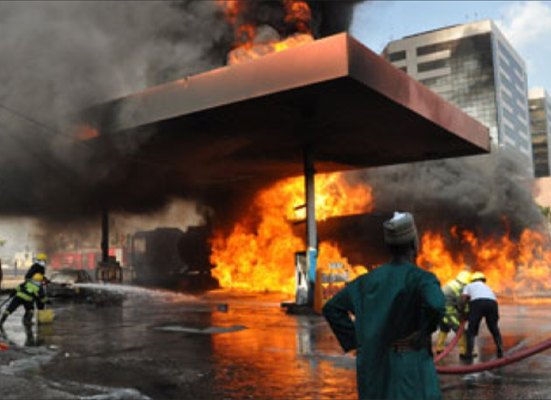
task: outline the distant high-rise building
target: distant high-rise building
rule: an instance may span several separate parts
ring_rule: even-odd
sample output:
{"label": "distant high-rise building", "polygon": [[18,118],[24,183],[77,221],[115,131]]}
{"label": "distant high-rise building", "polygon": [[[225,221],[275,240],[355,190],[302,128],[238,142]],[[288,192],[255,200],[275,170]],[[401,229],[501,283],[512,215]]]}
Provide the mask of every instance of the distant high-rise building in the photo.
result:
{"label": "distant high-rise building", "polygon": [[524,62],[494,23],[489,20],[453,26],[405,37],[389,43],[382,53],[385,58],[442,97],[482,123],[489,127],[492,140],[495,144],[513,150],[512,152],[525,168],[526,176],[533,176],[533,168],[527,85],[526,67]]}
{"label": "distant high-rise building", "polygon": [[550,167],[551,161],[549,147],[551,140],[551,99],[543,88],[534,88],[529,91],[529,104],[533,154],[534,166],[534,172],[536,177],[550,176]]}

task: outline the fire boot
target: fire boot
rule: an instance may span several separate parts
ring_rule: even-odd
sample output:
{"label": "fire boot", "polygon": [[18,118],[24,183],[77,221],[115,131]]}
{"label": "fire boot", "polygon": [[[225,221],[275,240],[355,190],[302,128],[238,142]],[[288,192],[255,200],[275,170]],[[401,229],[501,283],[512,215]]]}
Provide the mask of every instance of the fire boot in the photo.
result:
{"label": "fire boot", "polygon": [[439,354],[443,352],[445,348],[445,342],[448,335],[448,333],[446,332],[440,331],[438,335],[436,347],[436,354]]}
{"label": "fire boot", "polygon": [[467,331],[468,332],[465,332],[467,346],[466,347],[466,352],[464,355],[460,355],[461,360],[472,361],[473,359],[473,352],[475,337]]}
{"label": "fire boot", "polygon": [[493,337],[496,347],[497,353],[496,351],[497,357],[498,358],[502,358],[504,353],[503,348],[502,339],[500,334],[498,334]]}
{"label": "fire boot", "polygon": [[22,320],[23,324],[26,328],[28,327],[32,327],[32,324],[33,312],[31,311],[27,312],[25,312],[25,313]]}
{"label": "fire boot", "polygon": [[[466,356],[467,352],[467,335],[465,331],[460,338],[458,342],[459,351],[460,355],[460,358],[464,358]],[[474,349],[471,352],[473,358],[478,356],[476,355],[478,355]]]}
{"label": "fire boot", "polygon": [[9,314],[10,313],[5,312],[2,315],[1,319],[0,317],[0,331],[3,331],[3,325],[7,318]]}

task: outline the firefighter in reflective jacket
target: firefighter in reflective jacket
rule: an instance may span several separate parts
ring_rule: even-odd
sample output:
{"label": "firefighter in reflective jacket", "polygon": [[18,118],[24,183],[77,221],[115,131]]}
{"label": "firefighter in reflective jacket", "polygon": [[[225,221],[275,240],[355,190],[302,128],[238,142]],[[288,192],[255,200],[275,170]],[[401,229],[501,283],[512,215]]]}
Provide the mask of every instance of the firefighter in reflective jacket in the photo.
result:
{"label": "firefighter in reflective jacket", "polygon": [[[461,320],[462,292],[464,288],[470,281],[471,272],[465,271],[461,271],[456,278],[447,283],[442,289],[446,300],[446,312],[440,323],[440,330],[437,341],[436,350],[437,353],[441,353],[445,348],[445,342],[450,330],[457,332],[459,328]],[[467,351],[467,345],[466,336],[463,334],[458,343],[461,358],[465,356]]]}
{"label": "firefighter in reflective jacket", "polygon": [[2,329],[3,324],[10,314],[11,315],[19,306],[23,305],[25,309],[25,313],[23,319],[23,324],[27,327],[31,326],[34,313],[34,307],[35,303],[39,310],[43,310],[47,299],[46,298],[43,286],[43,281],[44,277],[41,273],[36,273],[28,280],[19,285],[13,292],[11,302],[3,313],[0,322],[0,329]]}

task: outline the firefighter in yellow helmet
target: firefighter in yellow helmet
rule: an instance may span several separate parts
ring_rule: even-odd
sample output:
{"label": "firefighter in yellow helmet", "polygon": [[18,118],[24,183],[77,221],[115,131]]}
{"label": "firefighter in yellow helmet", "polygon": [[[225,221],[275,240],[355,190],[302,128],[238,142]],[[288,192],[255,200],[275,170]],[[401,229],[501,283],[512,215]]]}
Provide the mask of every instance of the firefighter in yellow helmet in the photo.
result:
{"label": "firefighter in yellow helmet", "polygon": [[39,273],[35,273],[32,277],[21,284],[13,291],[11,302],[3,313],[0,319],[0,330],[2,330],[3,325],[7,318],[18,308],[22,305],[25,309],[25,313],[23,319],[23,323],[27,329],[31,327],[35,303],[39,310],[42,310],[47,301],[43,287],[43,282],[44,276]]}
{"label": "firefighter in yellow helmet", "polygon": [[499,310],[496,296],[486,283],[486,276],[481,272],[474,272],[471,278],[471,282],[463,290],[463,301],[469,301],[468,328],[466,332],[467,342],[467,353],[466,358],[471,360],[474,355],[473,351],[475,339],[478,333],[481,320],[484,318],[487,326],[492,336],[496,346],[496,353],[498,358],[503,357],[503,346],[502,339],[498,325],[499,315]]}
{"label": "firefighter in yellow helmet", "polygon": [[[437,339],[436,352],[441,353],[445,348],[445,342],[448,335],[451,330],[457,332],[460,326],[462,310],[462,295],[464,287],[470,282],[471,273],[465,270],[459,273],[456,278],[447,283],[442,289],[446,300],[446,312],[439,325],[440,331]],[[460,357],[465,357],[467,352],[467,345],[466,336],[463,334],[458,343],[460,353]]]}
{"label": "firefighter in yellow helmet", "polygon": [[27,272],[25,276],[26,280],[32,279],[33,276],[38,273],[42,275],[43,277],[45,276],[45,272],[47,260],[47,255],[44,253],[38,253],[34,259],[33,263]]}

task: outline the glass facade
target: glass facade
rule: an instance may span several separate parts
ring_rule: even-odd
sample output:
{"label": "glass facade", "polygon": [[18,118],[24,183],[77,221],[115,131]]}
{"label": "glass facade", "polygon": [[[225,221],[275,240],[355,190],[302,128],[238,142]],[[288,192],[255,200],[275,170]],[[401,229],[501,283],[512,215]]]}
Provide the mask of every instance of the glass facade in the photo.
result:
{"label": "glass facade", "polygon": [[549,145],[551,141],[551,102],[543,91],[543,95],[535,97],[531,96],[529,100],[530,116],[530,120],[532,139],[533,159],[535,176],[538,177],[550,176],[550,158]]}
{"label": "glass facade", "polygon": [[530,132],[529,117],[525,69],[520,65],[512,54],[509,46],[501,38],[496,38],[496,49],[495,56],[497,67],[498,97],[501,103],[500,123],[501,127],[500,132],[501,136],[500,141],[515,148],[519,149],[525,157],[529,157],[532,153],[531,136]]}
{"label": "glass facade", "polygon": [[392,63],[396,56],[389,56],[400,54],[401,59],[395,62],[402,68],[406,67],[409,74],[439,95],[488,127],[494,143],[513,149],[519,160],[526,168],[525,175],[532,176],[533,170],[531,136],[530,131],[525,66],[494,24],[489,20],[441,29],[412,36],[389,43],[382,54]]}

